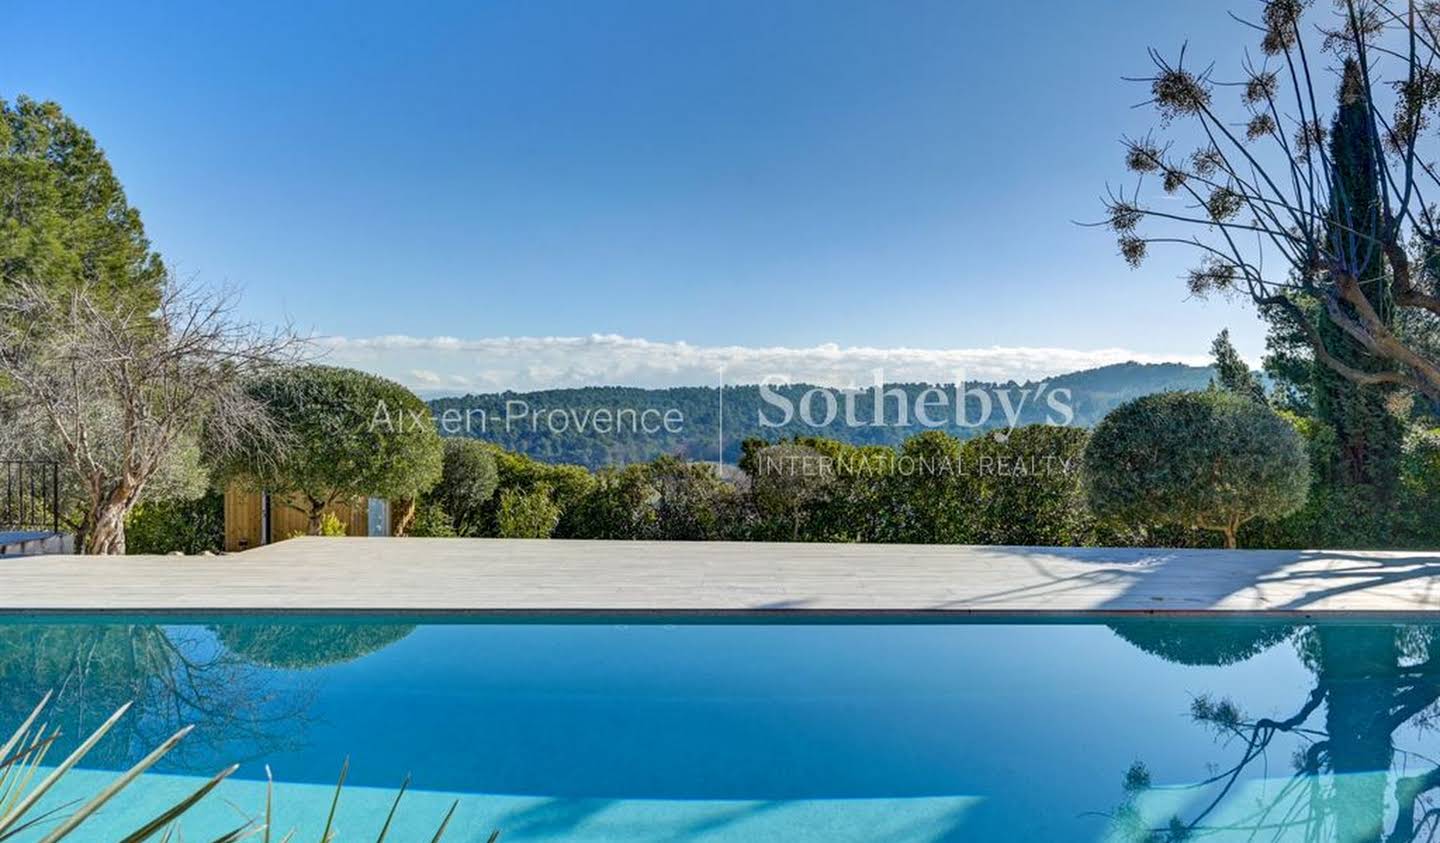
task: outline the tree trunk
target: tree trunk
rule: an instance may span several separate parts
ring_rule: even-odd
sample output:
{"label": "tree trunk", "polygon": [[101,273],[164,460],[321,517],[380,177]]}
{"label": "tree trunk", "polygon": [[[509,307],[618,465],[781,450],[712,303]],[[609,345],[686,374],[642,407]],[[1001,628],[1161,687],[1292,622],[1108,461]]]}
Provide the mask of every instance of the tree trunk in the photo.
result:
{"label": "tree trunk", "polygon": [[138,496],[138,486],[126,476],[107,492],[100,491],[92,496],[90,511],[87,515],[87,525],[82,552],[88,555],[123,555],[126,551],[125,521]]}
{"label": "tree trunk", "polygon": [[122,503],[107,501],[96,508],[90,518],[89,528],[84,537],[83,552],[88,555],[123,555],[126,551],[125,520],[129,508]]}
{"label": "tree trunk", "polygon": [[403,508],[402,513],[391,534],[398,537],[407,535],[408,531],[413,524],[417,513],[417,502],[415,498],[410,498],[400,502]]}
{"label": "tree trunk", "polygon": [[312,497],[308,498],[309,508],[307,512],[308,524],[308,535],[313,536],[317,536],[321,535],[322,525],[326,502]]}
{"label": "tree trunk", "polygon": [[1224,529],[1225,541],[1227,549],[1237,549],[1238,545],[1237,538],[1237,527],[1234,525],[1227,525]]}

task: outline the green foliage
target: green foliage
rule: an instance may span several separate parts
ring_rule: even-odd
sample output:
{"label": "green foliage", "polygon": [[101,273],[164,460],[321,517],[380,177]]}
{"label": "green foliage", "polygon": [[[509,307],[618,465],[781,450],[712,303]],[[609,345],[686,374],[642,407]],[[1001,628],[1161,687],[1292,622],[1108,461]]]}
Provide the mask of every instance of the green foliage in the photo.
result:
{"label": "green foliage", "polygon": [[552,497],[551,488],[546,483],[539,483],[526,492],[514,487],[501,492],[497,514],[497,530],[500,538],[549,538],[555,531],[561,519],[563,509]]}
{"label": "green foliage", "polygon": [[732,487],[724,483],[712,464],[687,462],[675,457],[666,456],[657,459],[645,468],[646,479],[653,494],[648,500],[653,516],[641,519],[652,526],[647,537],[662,540],[713,540],[723,537],[726,515],[735,509],[735,495]]}
{"label": "green foliage", "polygon": [[971,514],[968,542],[984,544],[1064,546],[1092,543],[1098,527],[1083,501],[1080,485],[1081,458],[1090,433],[1078,428],[1034,425],[1016,429],[1004,442],[984,436],[965,443],[961,456],[967,472],[964,497],[968,500]]}
{"label": "green foliage", "polygon": [[604,468],[595,473],[595,481],[587,493],[564,517],[573,537],[616,540],[641,539],[651,536],[655,531],[653,503],[655,496],[646,465],[636,464],[619,468]]}
{"label": "green foliage", "polygon": [[318,535],[324,537],[344,537],[349,533],[346,524],[340,520],[338,516],[332,512],[326,512],[321,516]]}
{"label": "green foliage", "polygon": [[802,538],[802,530],[811,507],[826,497],[836,482],[834,461],[809,445],[794,443],[782,443],[761,448],[753,453],[749,470],[752,500],[759,514],[775,523],[788,527],[788,539],[797,541]]}
{"label": "green foliage", "polygon": [[432,538],[446,538],[459,536],[454,527],[453,518],[441,507],[437,504],[431,503],[422,503],[417,506],[415,518],[408,532],[411,537]]}
{"label": "green foliage", "polygon": [[323,508],[331,503],[373,497],[396,500],[416,498],[437,483],[442,473],[442,445],[425,404],[405,388],[389,380],[355,370],[322,366],[301,366],[281,370],[256,380],[247,387],[251,397],[263,402],[291,442],[279,455],[260,454],[237,469],[261,487],[277,494],[299,493],[309,502],[314,534]]}
{"label": "green foliage", "polygon": [[1215,379],[1211,384],[1262,404],[1266,399],[1263,386],[1236,350],[1230,340],[1228,329],[1222,331],[1212,343],[1211,352],[1214,359]]}
{"label": "green foliage", "polygon": [[888,533],[892,540],[907,543],[968,543],[974,540],[974,525],[971,518],[971,503],[961,474],[964,469],[960,440],[940,431],[926,431],[912,437],[902,445],[887,485],[887,495],[891,517]]}
{"label": "green foliage", "polygon": [[227,623],[210,628],[223,645],[231,652],[254,664],[285,669],[299,669],[320,667],[352,661],[384,648],[408,636],[416,628],[412,625],[396,624],[352,625],[348,624],[292,624],[276,625],[241,623]]}
{"label": "green foliage", "polygon": [[1399,507],[1399,531],[1406,546],[1417,548],[1440,548],[1440,428],[1428,430],[1416,430],[1406,440],[1400,473],[1401,503]]}
{"label": "green foliage", "polygon": [[1233,547],[1239,527],[1257,517],[1279,518],[1303,506],[1309,483],[1308,463],[1302,440],[1293,427],[1266,407],[1227,392],[1213,390],[1195,393],[1168,393],[1142,398],[1116,409],[1097,427],[1083,454],[1084,495],[1092,510],[1101,518],[1135,526],[1164,523],[1222,532]]}
{"label": "green foliage", "polygon": [[74,290],[83,282],[105,293],[148,301],[157,297],[165,269],[146,237],[138,211],[131,207],[105,156],[93,137],[52,102],[38,102],[23,96],[12,103],[0,100],[0,196],[6,197],[0,204],[0,282],[29,282],[56,291]]}
{"label": "green foliage", "polygon": [[442,510],[449,515],[452,535],[477,536],[483,528],[487,508],[500,482],[493,449],[473,439],[447,438],[444,442],[443,467],[440,481],[425,498],[434,505],[428,511]]}
{"label": "green foliage", "polygon": [[[1356,384],[1314,358],[1310,340],[1291,315],[1277,309],[1265,312],[1272,324],[1267,368],[1281,385],[1282,406],[1313,416],[1331,429],[1334,445],[1313,450],[1311,459],[1324,459],[1325,465],[1316,469],[1321,487],[1311,509],[1317,520],[1330,522],[1334,534],[1348,545],[1388,541],[1405,429],[1388,405],[1392,390]],[[1359,279],[1365,296],[1383,323],[1394,326],[1395,308],[1390,293],[1390,269],[1386,258],[1373,239],[1352,233],[1379,230],[1382,213],[1375,141],[1369,129],[1369,105],[1355,93],[1365,87],[1357,63],[1347,58],[1343,68],[1338,109],[1329,134],[1329,154],[1335,183],[1329,213],[1330,234],[1341,269]],[[1298,297],[1298,302],[1329,354],[1343,364],[1364,371],[1382,371],[1388,366],[1336,323],[1329,311],[1312,297]]]}
{"label": "green foliage", "polygon": [[[858,446],[822,437],[803,437],[794,441],[822,455],[833,469],[834,479],[807,505],[803,523],[808,539],[814,541],[866,541],[885,540],[893,531],[888,493],[890,478],[897,466],[897,452],[883,445]],[[750,532],[757,537],[770,536],[784,537],[783,524],[768,523],[753,505],[748,508]],[[758,440],[750,446],[753,454],[756,444],[764,444]]]}
{"label": "green foliage", "polygon": [[223,494],[211,491],[194,499],[172,498],[142,502],[131,511],[126,526],[126,549],[128,554],[167,554],[175,552],[198,554],[206,552],[220,553],[224,546],[224,527]]}
{"label": "green foliage", "polygon": [[1223,666],[1243,662],[1294,636],[1297,630],[1293,625],[1268,621],[1234,621],[1223,624],[1196,624],[1185,620],[1167,621],[1148,619],[1142,620],[1109,624],[1115,634],[1140,649],[1172,663],[1195,666]]}

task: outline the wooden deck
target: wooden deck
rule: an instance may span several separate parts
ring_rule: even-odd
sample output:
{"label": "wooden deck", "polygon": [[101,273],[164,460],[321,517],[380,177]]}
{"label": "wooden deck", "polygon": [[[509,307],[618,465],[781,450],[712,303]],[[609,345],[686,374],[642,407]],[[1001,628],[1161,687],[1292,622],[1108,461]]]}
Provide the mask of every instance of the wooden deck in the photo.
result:
{"label": "wooden deck", "polygon": [[534,615],[736,613],[1073,615],[1147,613],[1246,613],[1407,615],[1440,612],[1440,554],[1403,552],[1225,551],[803,544],[546,541],[462,539],[300,538],[230,556],[96,558],[52,556],[0,560],[0,611],[47,612],[461,612]]}

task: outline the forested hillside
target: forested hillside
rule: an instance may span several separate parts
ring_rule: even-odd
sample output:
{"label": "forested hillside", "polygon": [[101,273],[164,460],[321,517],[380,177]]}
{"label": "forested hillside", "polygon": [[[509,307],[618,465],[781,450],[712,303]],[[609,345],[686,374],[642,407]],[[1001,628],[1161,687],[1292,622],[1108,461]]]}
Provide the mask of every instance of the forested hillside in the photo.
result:
{"label": "forested hillside", "polygon": [[[1203,389],[1212,379],[1212,368],[1175,364],[1125,363],[1058,376],[1042,382],[967,384],[963,410],[957,407],[955,386],[913,383],[886,385],[877,423],[875,386],[848,391],[828,390],[805,397],[817,388],[804,384],[773,387],[768,397],[758,385],[726,386],[723,396],[724,461],[736,463],[745,437],[761,437],[772,441],[793,436],[823,436],[851,444],[896,446],[922,429],[935,428],[965,439],[987,430],[1053,421],[1089,428],[1120,402],[1159,391]],[[665,454],[696,460],[714,460],[722,438],[720,390],[716,387],[649,388],[590,387],[520,393],[510,392],[435,399],[429,402],[446,434],[472,436],[542,460],[596,467],[647,461]],[[916,409],[923,403],[927,424],[922,424]]]}

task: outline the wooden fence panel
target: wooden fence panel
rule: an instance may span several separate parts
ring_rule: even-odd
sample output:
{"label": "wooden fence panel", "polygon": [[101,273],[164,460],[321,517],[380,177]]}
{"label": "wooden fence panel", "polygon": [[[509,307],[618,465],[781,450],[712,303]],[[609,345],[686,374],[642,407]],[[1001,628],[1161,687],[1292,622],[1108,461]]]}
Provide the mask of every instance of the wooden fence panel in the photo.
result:
{"label": "wooden fence panel", "polygon": [[[260,546],[262,542],[262,494],[233,485],[225,493],[225,550],[235,552]],[[281,498],[272,495],[270,510],[270,533],[272,542],[308,532],[309,524],[306,511],[291,505]],[[353,506],[342,502],[326,508],[346,526],[347,536],[364,536],[368,535],[368,502],[362,500]],[[300,503],[300,498],[292,498],[296,505]]]}

